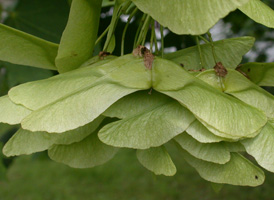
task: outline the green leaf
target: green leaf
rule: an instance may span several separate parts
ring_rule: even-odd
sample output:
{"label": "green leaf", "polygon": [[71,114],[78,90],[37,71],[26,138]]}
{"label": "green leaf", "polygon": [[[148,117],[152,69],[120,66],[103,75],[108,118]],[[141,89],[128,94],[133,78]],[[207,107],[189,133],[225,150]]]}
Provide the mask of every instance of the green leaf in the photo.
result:
{"label": "green leaf", "polygon": [[23,128],[31,131],[62,132],[75,129],[92,121],[96,118],[111,105],[122,97],[139,90],[149,89],[151,86],[151,71],[145,68],[142,59],[135,58],[131,55],[127,55],[116,59],[105,64],[94,67],[92,66],[83,68],[59,75],[49,79],[25,84],[14,88],[9,92],[9,96],[13,101],[35,110],[33,113],[23,120],[22,125]]}
{"label": "green leaf", "polygon": [[99,55],[98,55],[96,56],[95,56],[88,60],[79,67],[80,68],[86,67],[92,65],[93,65],[93,67],[101,65],[111,61],[117,58],[116,56],[110,55],[103,58],[103,61],[102,58],[101,59]]}
{"label": "green leaf", "polygon": [[[273,119],[274,119],[274,96],[269,93],[255,84],[253,83],[240,73],[238,71],[234,70],[228,70],[228,74],[222,80],[222,89],[227,93],[241,100],[247,104],[248,104],[257,108],[263,111],[268,118]],[[215,81],[215,86],[218,86],[219,80],[214,71],[215,70],[210,70],[203,72],[197,77],[204,81],[210,84]],[[220,83],[219,86],[221,88]]]}
{"label": "green leaf", "polygon": [[162,1],[154,0],[133,0],[133,1],[139,9],[148,14],[157,21],[164,26],[169,28],[173,32],[177,34],[188,34],[197,35],[205,33],[220,19],[226,16],[230,12],[243,5],[249,1],[247,0],[193,0],[160,0]]}
{"label": "green leaf", "polygon": [[16,5],[14,9],[9,12],[9,17],[3,22],[7,25],[19,30],[55,43],[60,43],[61,36],[66,24],[69,12],[69,6],[66,0],[32,0],[19,0],[21,1],[16,1]]}
{"label": "green leaf", "polygon": [[249,2],[238,8],[250,18],[259,23],[271,28],[274,28],[274,11],[268,6],[260,0],[249,0]]}
{"label": "green leaf", "polygon": [[260,86],[270,86],[274,87],[274,78],[273,80],[274,74],[274,63],[247,63],[240,66],[239,69],[246,74],[251,81]]}
{"label": "green leaf", "polygon": [[43,69],[29,67],[27,66],[20,66],[13,64],[9,63],[5,63],[2,65],[6,68],[7,72],[7,81],[10,88],[20,84],[28,82],[33,81],[44,79],[51,77],[53,75],[52,71]]}
{"label": "green leaf", "polygon": [[66,98],[61,99],[42,108],[33,112],[21,122],[23,128],[32,131],[45,131],[51,133],[61,133],[65,131],[72,130],[79,127],[91,122],[96,118],[109,107],[109,106],[122,97],[136,91],[136,89],[130,89],[123,87],[117,86],[113,84],[102,84],[93,87],[89,89],[82,92],[75,93]]}
{"label": "green leaf", "polygon": [[202,143],[216,143],[222,141],[227,140],[227,139],[219,137],[215,135],[211,132],[201,123],[197,120],[195,120],[188,128],[186,131],[188,134],[198,141]]}
{"label": "green leaf", "polygon": [[146,91],[138,91],[134,93],[124,97],[118,101],[116,102],[106,110],[103,114],[103,115],[114,118],[118,118],[123,119],[129,117],[135,116],[137,115],[148,111],[155,107],[159,107],[170,101],[170,97],[167,96],[157,92],[157,91],[152,90],[150,95],[149,91],[145,90]]}
{"label": "green leaf", "polygon": [[56,64],[58,71],[62,73],[73,70],[77,68],[92,56],[99,25],[100,14],[101,8],[102,0],[96,0],[98,1],[90,0],[73,0],[71,6],[70,14],[67,25],[63,33],[59,47],[57,56],[56,60]]}
{"label": "green leaf", "polygon": [[114,50],[116,45],[116,41],[115,36],[114,34],[111,38],[110,43],[108,46],[108,47],[106,51],[110,53],[112,53]]}
{"label": "green leaf", "polygon": [[[236,68],[240,63],[242,59],[242,56],[246,54],[252,47],[254,43],[255,39],[252,37],[238,37],[240,38],[235,38],[222,40],[214,42],[214,46],[216,54],[217,60],[222,62],[225,67],[230,68]],[[175,62],[178,64],[183,64],[185,69],[190,70],[198,70],[202,68],[201,63],[199,51],[197,46],[192,47],[177,51],[173,53],[165,54],[164,58]],[[204,62],[204,67],[207,69],[213,68],[215,65],[215,61],[213,56],[211,44],[207,42],[207,44],[200,45],[203,58]]]}
{"label": "green leaf", "polygon": [[48,150],[49,157],[56,162],[60,162],[75,168],[88,168],[103,164],[113,158],[116,153],[119,149],[109,146],[108,146],[101,142],[98,138],[97,133],[93,133],[87,137],[79,142],[68,145],[57,145]]}
{"label": "green leaf", "polygon": [[53,77],[45,80],[37,81],[23,84],[13,88],[9,91],[9,95],[12,100],[13,101],[23,105],[33,110],[36,110],[56,101],[59,99],[89,88],[93,86],[96,86],[102,83],[111,83],[128,87],[138,88],[140,87],[145,89],[150,87],[150,82],[151,72],[144,67],[142,59],[137,59],[131,55],[127,55],[107,62],[103,60],[87,67],[75,70],[62,74]]}
{"label": "green leaf", "polygon": [[192,156],[188,153],[186,151],[182,150],[183,155],[186,160],[191,166],[195,168],[202,178],[208,181],[216,183],[236,185],[245,186],[257,186],[263,184],[265,176],[263,171],[241,155],[237,153],[231,153],[231,158],[229,162],[221,165],[209,162],[203,161]]}
{"label": "green leaf", "polygon": [[269,123],[266,124],[266,125],[262,130],[260,134],[256,137],[251,139],[242,140],[241,142],[244,146],[248,154],[252,155],[255,158],[259,165],[268,170],[272,172],[274,172],[274,158],[273,154],[274,150],[274,123]]}
{"label": "green leaf", "polygon": [[[151,147],[157,147],[163,145],[177,135],[183,132],[190,124],[195,118],[188,110],[183,107],[177,102],[173,100],[169,100],[168,102],[160,102],[156,104],[141,112],[118,121],[109,124],[103,127],[99,132],[99,137],[101,141],[109,145],[119,147],[124,147],[140,149],[147,149]],[[144,104],[140,102],[137,104]]]}
{"label": "green leaf", "polygon": [[153,172],[157,175],[161,175],[162,174],[166,176],[171,176],[175,175],[176,171],[176,167],[172,161],[172,160],[165,147],[163,146],[159,146],[161,147],[152,148],[144,150],[137,150],[136,154],[139,161],[144,167]]}
{"label": "green leaf", "polygon": [[114,0],[103,0],[102,5],[102,7],[114,6],[115,2]]}
{"label": "green leaf", "polygon": [[187,134],[186,133],[182,133],[174,138],[177,143],[184,149],[193,156],[197,158],[202,160],[219,164],[223,164],[227,163],[230,159],[230,152],[226,149],[222,143],[214,143],[206,144],[200,143]]}
{"label": "green leaf", "polygon": [[0,60],[9,62],[15,64],[24,65],[41,68],[46,69],[56,70],[55,64],[54,64],[57,53],[58,45],[41,39],[28,34],[17,30],[7,26],[0,24]]}
{"label": "green leaf", "polygon": [[199,80],[191,75],[180,66],[170,61],[157,58],[154,61],[154,65],[152,73],[153,79],[153,88],[158,91],[175,99],[193,113],[197,119],[205,125],[212,132],[218,136],[230,139],[238,139],[248,137],[254,137],[267,121],[267,119],[263,112],[251,106],[250,106],[239,100],[215,89],[201,80]]}
{"label": "green leaf", "polygon": [[31,110],[28,109],[21,105],[18,105],[12,102],[7,95],[5,96],[0,97],[0,122],[2,123],[6,123],[11,125],[20,124],[23,119],[31,113]]}
{"label": "green leaf", "polygon": [[241,143],[240,141],[238,142],[222,142],[223,146],[230,152],[244,152],[246,151],[244,147]]}
{"label": "green leaf", "polygon": [[13,156],[25,154],[31,154],[36,152],[40,152],[48,149],[55,144],[65,144],[67,145],[73,143],[78,142],[82,140],[96,130],[104,118],[105,117],[99,117],[92,122],[82,127],[77,128],[77,129],[58,134],[57,133],[37,132],[33,132],[20,128],[5,145],[3,151],[6,156]]}

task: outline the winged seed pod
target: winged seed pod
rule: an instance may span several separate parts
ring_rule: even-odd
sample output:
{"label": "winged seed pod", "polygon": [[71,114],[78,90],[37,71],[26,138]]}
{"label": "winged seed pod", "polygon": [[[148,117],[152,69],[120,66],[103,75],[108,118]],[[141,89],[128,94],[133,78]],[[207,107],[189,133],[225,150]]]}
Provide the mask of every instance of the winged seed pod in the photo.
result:
{"label": "winged seed pod", "polygon": [[[168,151],[169,146],[177,146],[180,154],[204,179],[216,183],[223,183],[235,185],[254,186],[262,184],[265,177],[263,171],[243,156],[246,152],[254,157],[260,166],[274,173],[273,143],[274,119],[273,96],[269,94],[248,80],[234,69],[241,61],[243,55],[250,50],[254,42],[254,38],[248,37],[234,38],[205,44],[185,49],[157,58],[142,46],[134,50],[133,54],[118,57],[108,56],[107,49],[113,50],[115,45],[114,31],[120,16],[127,10],[133,10],[129,16],[133,17],[139,9],[145,13],[137,37],[136,46],[146,40],[146,33],[154,22],[151,17],[175,33],[196,35],[206,33],[218,20],[237,8],[256,21],[271,27],[273,26],[273,11],[259,0],[164,0],[160,1],[150,0],[115,1],[112,20],[107,30],[107,36],[103,51],[98,56],[91,58],[95,46],[99,23],[102,1],[81,0],[72,2],[68,22],[59,45],[52,43],[0,24],[0,59],[7,62],[60,71],[62,74],[43,80],[22,84],[11,89],[7,95],[0,98],[0,122],[10,124],[19,124],[21,127],[5,145],[2,152],[7,156],[30,154],[46,150],[51,159],[76,168],[86,168],[100,165],[112,159],[119,149],[126,148],[135,149],[137,158],[144,167],[158,175],[173,176],[177,170]],[[254,82],[259,85],[273,86],[273,66],[265,65],[259,69],[256,63],[239,67]],[[217,62],[212,56],[212,46],[214,46],[216,55],[228,69],[228,75],[224,69],[223,77],[216,76],[215,70],[208,70],[200,73],[202,59],[205,69],[211,69]],[[198,71],[191,75],[188,70]]]}
{"label": "winged seed pod", "polygon": [[[236,141],[256,136],[267,121],[265,114],[261,111],[247,104],[216,89],[191,75],[178,65],[167,60],[155,57],[153,64],[152,71],[146,67],[143,58],[127,55],[109,61],[109,62],[85,67],[44,80],[23,84],[11,89],[8,97],[2,97],[17,107],[21,105],[25,106],[25,110],[30,110],[21,121],[22,128],[10,140],[4,147],[4,153],[8,156],[14,155],[27,154],[48,149],[50,157],[54,160],[79,168],[91,167],[105,162],[112,158],[118,149],[113,147],[125,147],[137,149],[137,157],[144,166],[157,174],[174,175],[176,169],[163,145],[174,138],[181,148],[188,152],[188,159],[193,157],[200,160],[222,166],[230,162],[237,164],[237,159],[231,160],[231,154],[238,144]],[[198,134],[205,138],[211,134],[211,138],[218,139],[207,144],[194,139],[190,134],[195,134],[197,123],[204,130],[199,130]],[[98,119],[100,115],[120,119],[112,122],[103,123],[98,127],[102,120]],[[225,182],[225,176],[219,180],[205,178],[211,181],[221,183]],[[260,176],[259,185],[263,179],[261,170],[256,176]],[[225,183],[236,184],[240,183],[228,179]],[[14,114],[18,111],[10,106],[10,113]],[[252,172],[259,170],[249,163]],[[153,162],[148,158],[156,156],[157,160]],[[251,185],[256,183],[245,182],[241,184]],[[240,162],[248,163],[243,157]],[[230,147],[226,141],[231,141]],[[152,88],[151,94],[147,91]]]}
{"label": "winged seed pod", "polygon": [[[273,122],[274,116],[274,96],[269,93],[253,83],[239,72],[235,70],[229,70],[227,75],[222,79],[222,83],[224,92],[230,94],[246,103],[259,109],[263,111],[267,117],[268,121],[257,137],[250,139],[240,141],[245,147],[247,152],[254,157],[257,161],[259,165],[272,172],[274,172],[274,158],[273,154],[274,146],[274,135],[273,137],[274,126]],[[220,90],[220,84],[219,79],[212,70],[207,70],[207,71],[200,73],[197,77],[206,82],[210,84]]]}

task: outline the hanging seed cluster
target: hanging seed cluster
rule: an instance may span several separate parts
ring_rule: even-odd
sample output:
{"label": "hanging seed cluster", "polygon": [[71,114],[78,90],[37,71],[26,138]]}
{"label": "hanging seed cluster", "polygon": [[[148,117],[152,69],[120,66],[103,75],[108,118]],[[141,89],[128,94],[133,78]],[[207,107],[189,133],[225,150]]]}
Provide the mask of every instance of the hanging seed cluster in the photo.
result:
{"label": "hanging seed cluster", "polygon": [[[175,146],[179,149],[178,154],[197,170],[201,177],[211,182],[247,186],[258,186],[264,182],[265,176],[262,168],[274,173],[274,97],[259,86],[274,86],[274,64],[248,63],[237,67],[245,53],[249,51],[254,43],[254,38],[248,37],[235,38],[214,42],[210,39],[206,44],[188,48],[165,55],[162,40],[162,58],[155,56],[142,45],[129,54],[118,57],[109,55],[115,48],[114,30],[122,14],[130,14],[126,28],[138,10],[144,11],[134,44],[144,44],[150,26],[155,33],[155,20],[175,33],[182,34],[200,35],[205,33],[220,19],[237,8],[257,22],[273,28],[273,14],[271,9],[261,1],[235,0],[216,0],[190,1],[126,0],[113,2],[114,8],[112,19],[108,29],[97,38],[101,7],[106,2],[86,0],[88,1],[72,1],[70,16],[59,45],[52,43],[0,24],[0,60],[18,64],[59,71],[61,74],[42,80],[23,84],[12,88],[6,96],[0,97],[0,122],[13,125],[19,124],[20,128],[4,146],[3,153],[7,156],[26,155],[47,150],[49,157],[53,160],[77,168],[89,168],[105,163],[114,157],[117,152],[127,148],[136,149],[136,157],[144,167],[158,175],[172,176],[177,172],[167,147]],[[98,56],[91,58],[95,45],[99,43],[106,33],[106,40],[103,50]],[[151,46],[158,44],[152,33]],[[125,41],[125,31],[121,40]],[[259,8],[262,15],[256,14]],[[249,161],[252,156],[256,162]],[[163,27],[161,27],[163,40]]]}
{"label": "hanging seed cluster", "polygon": [[[53,160],[78,168],[85,168],[103,164],[109,160],[120,150],[127,148],[136,149],[136,155],[141,164],[156,174],[171,176],[176,173],[176,168],[164,145],[169,142],[179,148],[183,158],[205,179],[212,182],[254,186],[262,184],[264,180],[264,172],[245,157],[246,153],[254,157],[260,166],[270,171],[274,171],[273,145],[274,141],[274,97],[249,80],[238,71],[230,69],[226,70],[226,75],[218,76],[216,70],[212,69],[201,72],[195,77],[182,67],[169,60],[151,56],[146,53],[135,54],[114,58],[43,80],[20,85],[11,89],[8,95],[0,98],[1,122],[12,124],[21,124],[21,129],[8,141],[3,150],[5,156],[12,156],[48,150],[49,157]],[[151,58],[152,67],[146,67],[147,57]]]}

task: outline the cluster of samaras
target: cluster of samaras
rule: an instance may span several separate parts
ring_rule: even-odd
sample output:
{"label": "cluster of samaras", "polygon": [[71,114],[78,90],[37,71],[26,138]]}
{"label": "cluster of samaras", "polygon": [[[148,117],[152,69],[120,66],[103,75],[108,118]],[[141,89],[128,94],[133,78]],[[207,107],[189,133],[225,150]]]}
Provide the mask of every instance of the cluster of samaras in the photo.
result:
{"label": "cluster of samaras", "polygon": [[124,148],[137,149],[137,157],[144,166],[157,174],[175,175],[176,169],[164,145],[171,140],[181,149],[182,156],[195,168],[203,178],[212,182],[254,186],[261,184],[264,180],[264,172],[244,157],[241,153],[246,152],[254,157],[258,163],[267,170],[274,171],[274,156],[272,152],[274,141],[274,108],[274,97],[235,70],[229,68],[223,77],[216,75],[216,70],[211,69],[191,74],[181,66],[171,61],[150,55],[146,56],[144,52],[133,54],[118,57],[108,56],[94,64],[43,80],[20,85],[11,89],[8,95],[0,98],[1,122],[12,124],[21,124],[21,129],[8,141],[3,150],[4,154],[8,156],[32,153],[47,150],[51,159],[79,168],[96,166],[105,162],[112,158],[119,149]]}

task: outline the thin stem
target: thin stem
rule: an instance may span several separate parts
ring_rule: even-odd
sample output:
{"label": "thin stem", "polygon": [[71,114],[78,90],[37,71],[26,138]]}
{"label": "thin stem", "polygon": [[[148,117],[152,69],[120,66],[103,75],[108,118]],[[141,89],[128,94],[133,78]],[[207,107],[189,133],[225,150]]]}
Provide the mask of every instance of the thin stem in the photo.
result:
{"label": "thin stem", "polygon": [[124,47],[125,37],[127,30],[128,27],[133,17],[136,13],[138,10],[137,6],[133,11],[129,17],[127,21],[127,24],[125,26],[122,37],[121,46],[121,55],[124,55]]}
{"label": "thin stem", "polygon": [[217,63],[217,58],[214,45],[212,38],[212,36],[210,32],[208,30],[207,34],[209,38],[210,42],[210,43],[212,50],[213,58],[216,65]]}
{"label": "thin stem", "polygon": [[[153,31],[154,37],[155,51],[155,52],[158,56],[159,52],[157,40],[155,29]],[[155,23],[155,22],[154,21],[154,23]]]}
{"label": "thin stem", "polygon": [[[140,33],[142,26],[138,26],[138,28],[135,35],[133,48],[136,48],[137,47],[137,43],[138,37]],[[146,14],[143,14],[142,19],[141,17],[141,22],[142,24],[145,20],[146,16]]]}
{"label": "thin stem", "polygon": [[162,59],[164,55],[164,38],[163,27],[164,26],[160,25],[161,39],[161,55]]}
{"label": "thin stem", "polygon": [[201,62],[200,63],[202,68],[205,68],[205,64],[202,52],[199,39],[198,40],[198,36],[194,37],[196,38],[196,41],[198,48],[200,59]]}
{"label": "thin stem", "polygon": [[150,18],[149,14],[148,16],[147,14],[143,25],[140,31],[140,32],[136,45],[142,44],[143,45],[146,38],[147,33],[149,26]]}
{"label": "thin stem", "polygon": [[114,11],[113,16],[111,22],[109,26],[110,26],[107,36],[107,38],[104,46],[103,51],[106,51],[110,43],[112,36],[113,35],[116,28],[116,27],[121,15],[122,15],[124,11],[126,11],[129,6],[130,6],[131,2],[132,1],[127,1],[125,2],[120,5],[116,4],[114,8]]}
{"label": "thin stem", "polygon": [[155,34],[154,35],[155,31],[155,27],[154,22],[152,19],[151,26],[151,32],[150,45],[150,49],[151,53],[153,50],[153,46]]}
{"label": "thin stem", "polygon": [[204,37],[200,35],[198,37],[204,41],[205,43],[209,43],[209,41]]}
{"label": "thin stem", "polygon": [[107,33],[109,31],[110,25],[105,29],[105,30],[97,39],[95,43],[96,46]]}

